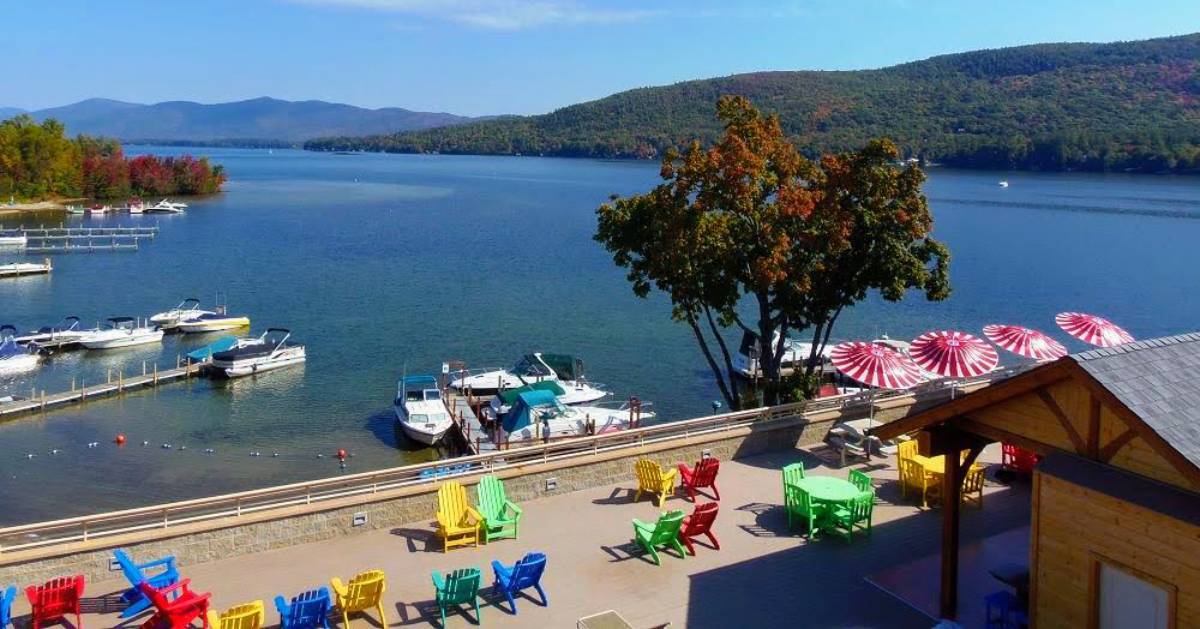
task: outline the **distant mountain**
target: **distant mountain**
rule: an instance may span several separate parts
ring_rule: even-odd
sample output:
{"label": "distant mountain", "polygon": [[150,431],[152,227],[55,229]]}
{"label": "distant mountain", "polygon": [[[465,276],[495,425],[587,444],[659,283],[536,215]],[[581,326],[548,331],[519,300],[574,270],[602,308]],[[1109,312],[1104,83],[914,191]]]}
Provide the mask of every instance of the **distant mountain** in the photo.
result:
{"label": "distant mountain", "polygon": [[873,137],[886,136],[898,142],[905,154],[963,167],[1006,168],[1200,172],[1200,33],[1186,36],[1109,44],[1047,44],[947,55],[877,70],[761,72],[633,90],[537,116],[500,118],[451,127],[358,138],[341,137],[310,141],[304,146],[313,150],[350,149],[419,152],[654,158],[695,138],[710,142],[721,132],[714,114],[716,100],[723,94],[743,94],[764,110],[779,113],[786,131],[808,155],[857,148]]}
{"label": "distant mountain", "polygon": [[10,107],[6,107],[0,106],[0,120],[2,120],[25,112],[25,110],[20,108]]}
{"label": "distant mountain", "polygon": [[397,108],[370,109],[321,101],[286,101],[265,97],[250,100],[215,104],[175,101],[146,105],[96,98],[69,105],[30,112],[37,120],[54,118],[64,123],[70,135],[83,134],[111,137],[126,141],[150,140],[204,143],[208,142],[271,141],[298,142],[311,138],[334,135],[358,135],[388,133],[463,123],[473,119],[446,113],[420,112]]}

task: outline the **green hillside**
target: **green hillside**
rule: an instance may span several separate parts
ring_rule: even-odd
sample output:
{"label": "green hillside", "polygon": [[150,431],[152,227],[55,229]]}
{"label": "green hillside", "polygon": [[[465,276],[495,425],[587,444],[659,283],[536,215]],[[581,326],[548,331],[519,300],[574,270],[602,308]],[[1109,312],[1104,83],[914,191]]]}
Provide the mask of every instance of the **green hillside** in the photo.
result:
{"label": "green hillside", "polygon": [[788,134],[810,155],[859,147],[871,138],[886,136],[898,142],[905,154],[953,166],[1055,170],[1123,170],[1143,172],[1200,172],[1200,33],[1172,38],[1108,44],[1048,44],[948,55],[878,70],[825,72],[813,71],[752,73],[628,91],[538,116],[501,118],[464,125],[376,136],[319,139],[304,144],[308,149],[637,158],[656,158],[668,147],[681,145],[693,138],[712,140],[720,130],[713,113],[720,94],[745,94],[761,109],[779,113]]}

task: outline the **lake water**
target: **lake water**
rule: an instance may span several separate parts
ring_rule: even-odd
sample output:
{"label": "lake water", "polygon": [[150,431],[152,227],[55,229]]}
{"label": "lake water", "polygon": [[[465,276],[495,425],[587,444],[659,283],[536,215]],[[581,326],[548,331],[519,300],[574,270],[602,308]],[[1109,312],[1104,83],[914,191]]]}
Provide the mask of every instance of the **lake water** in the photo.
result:
{"label": "lake water", "polygon": [[[345,471],[356,472],[437,458],[438,452],[414,447],[395,433],[390,403],[399,374],[434,373],[445,359],[463,359],[471,366],[501,366],[534,349],[575,354],[585,359],[589,376],[619,393],[653,401],[666,418],[705,414],[717,392],[686,327],[672,323],[665,299],[636,299],[608,255],[593,241],[594,209],[610,195],[645,191],[657,181],[656,164],[535,158],[318,154],[293,151],[204,149],[232,175],[224,194],[194,201],[186,215],[71,220],[72,224],[158,224],[160,235],[137,252],[58,255],[52,276],[0,281],[0,321],[35,328],[74,313],[89,323],[113,315],[147,316],[193,296],[211,306],[219,293],[234,312],[249,314],[257,332],[269,326],[289,327],[309,347],[307,365],[228,383],[197,380],[0,423],[0,524],[48,519],[328,476],[342,472],[329,453],[344,448],[354,453]],[[911,337],[929,329],[953,327],[977,332],[987,322],[1017,322],[1055,333],[1054,313],[1075,309],[1107,315],[1141,338],[1199,328],[1200,181],[1178,178],[932,171],[927,188],[936,219],[935,233],[952,247],[954,296],[943,303],[929,304],[916,295],[900,305],[869,301],[843,316],[838,338]],[[170,365],[178,354],[206,341],[178,335],[148,348],[62,354],[31,376],[0,381],[0,394],[69,388],[72,380],[96,382],[111,368],[140,373],[144,360]],[[118,432],[129,436],[123,449],[110,444]],[[130,149],[179,154],[179,148]]]}

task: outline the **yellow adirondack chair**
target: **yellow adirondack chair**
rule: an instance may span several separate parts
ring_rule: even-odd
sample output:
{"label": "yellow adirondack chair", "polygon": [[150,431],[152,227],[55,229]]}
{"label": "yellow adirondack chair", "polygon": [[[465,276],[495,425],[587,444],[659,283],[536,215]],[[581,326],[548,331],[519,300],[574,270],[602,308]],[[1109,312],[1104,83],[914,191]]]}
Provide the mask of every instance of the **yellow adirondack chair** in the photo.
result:
{"label": "yellow adirondack chair", "polygon": [[438,534],[443,540],[443,553],[450,547],[472,544],[478,546],[481,526],[484,518],[469,504],[465,488],[458,481],[447,481],[438,491],[438,509],[437,514]]}
{"label": "yellow adirondack chair", "polygon": [[264,604],[262,600],[257,600],[252,602],[235,606],[219,614],[214,609],[207,612],[208,625],[213,629],[259,629],[265,625],[265,615]]}
{"label": "yellow adirondack chair", "polygon": [[962,499],[964,503],[968,503],[975,502],[977,507],[982,508],[983,504],[983,489],[985,478],[985,467],[977,463],[972,465],[966,473],[962,489]]}
{"label": "yellow adirondack chair", "polygon": [[901,441],[897,446],[898,455],[897,456],[898,460],[903,460],[910,459],[918,454],[919,446],[917,440]]}
{"label": "yellow adirondack chair", "polygon": [[657,503],[660,508],[669,496],[674,493],[677,470],[673,468],[665,472],[658,463],[648,459],[642,459],[635,464],[635,471],[638,481],[638,488],[634,501],[639,501],[643,492],[647,492],[658,497]]}
{"label": "yellow adirondack chair", "polygon": [[383,597],[386,587],[386,578],[383,570],[370,570],[354,576],[346,585],[337,577],[332,578],[330,582],[335,598],[335,607],[341,612],[343,619],[343,627],[350,627],[349,614],[366,611],[373,608],[377,610],[381,627],[387,627],[387,623],[383,605]]}

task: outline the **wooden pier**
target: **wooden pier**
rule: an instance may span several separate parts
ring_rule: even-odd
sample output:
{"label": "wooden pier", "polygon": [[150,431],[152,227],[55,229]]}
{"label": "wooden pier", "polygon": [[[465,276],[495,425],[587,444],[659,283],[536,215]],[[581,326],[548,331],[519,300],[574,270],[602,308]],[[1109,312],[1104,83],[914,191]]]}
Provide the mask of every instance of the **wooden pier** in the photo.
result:
{"label": "wooden pier", "polygon": [[452,411],[456,428],[462,440],[471,454],[484,454],[498,451],[500,448],[493,441],[489,432],[482,424],[476,410],[482,404],[487,404],[487,400],[481,400],[456,393],[451,389],[447,388],[446,393],[448,405]]}
{"label": "wooden pier", "polygon": [[49,239],[76,238],[81,239],[94,237],[117,238],[152,238],[157,235],[159,228],[155,226],[111,227],[49,227],[41,226],[34,228],[27,228],[22,226],[8,231],[18,232],[30,239]]}
{"label": "wooden pier", "polygon": [[181,366],[166,370],[159,370],[157,364],[153,365],[143,362],[141,375],[127,376],[121,371],[108,373],[106,382],[92,385],[81,383],[77,388],[73,380],[71,391],[52,393],[32,391],[30,397],[7,402],[0,403],[0,420],[23,414],[41,412],[56,407],[85,403],[90,400],[102,398],[132,390],[147,388],[156,388],[159,384],[184,380],[200,375],[203,365],[184,362]]}
{"label": "wooden pier", "polygon": [[85,244],[73,244],[65,243],[61,245],[35,245],[26,247],[25,251],[31,253],[90,253],[104,251],[138,251],[138,243],[126,244],[113,241],[106,244],[96,244],[90,240]]}
{"label": "wooden pier", "polygon": [[17,263],[0,265],[0,278],[16,277],[29,275],[46,274],[52,272],[53,268],[50,258],[46,258],[44,263]]}
{"label": "wooden pier", "polygon": [[136,227],[96,227],[92,228],[52,227],[39,226],[35,228],[20,227],[11,231],[26,236],[27,242],[24,251],[31,253],[88,253],[104,251],[137,251],[139,242],[144,239],[153,240],[158,233],[158,226]]}

